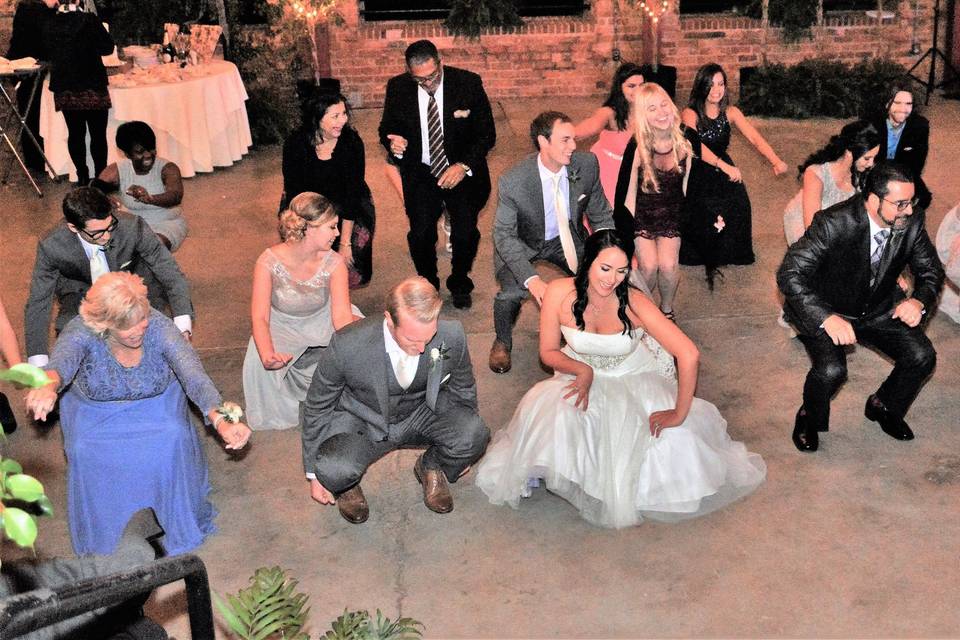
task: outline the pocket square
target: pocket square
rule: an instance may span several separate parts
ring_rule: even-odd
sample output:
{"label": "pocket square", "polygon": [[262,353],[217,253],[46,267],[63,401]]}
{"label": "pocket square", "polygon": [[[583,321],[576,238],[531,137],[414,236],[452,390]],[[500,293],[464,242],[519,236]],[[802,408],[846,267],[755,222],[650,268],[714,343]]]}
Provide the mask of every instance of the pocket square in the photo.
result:
{"label": "pocket square", "polygon": [[586,199],[587,195],[585,194],[581,194],[578,198],[578,202],[582,201],[582,200]]}
{"label": "pocket square", "polygon": [[449,373],[442,378],[440,384],[444,384],[445,383],[451,378],[451,374]]}
{"label": "pocket square", "polygon": [[903,151],[912,151],[913,149],[913,147],[905,147],[904,146]]}
{"label": "pocket square", "polygon": [[470,113],[471,113],[469,109],[465,109],[463,110],[456,110],[452,113],[454,118],[465,118],[469,117]]}
{"label": "pocket square", "polygon": [[122,270],[124,269],[130,265],[132,261],[128,261],[120,265],[119,269]]}

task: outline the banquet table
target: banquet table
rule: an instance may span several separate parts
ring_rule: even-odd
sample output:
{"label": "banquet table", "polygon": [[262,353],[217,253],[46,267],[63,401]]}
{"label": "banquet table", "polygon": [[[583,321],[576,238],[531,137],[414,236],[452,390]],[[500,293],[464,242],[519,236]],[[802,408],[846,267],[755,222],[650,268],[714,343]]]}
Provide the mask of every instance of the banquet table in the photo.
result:
{"label": "banquet table", "polygon": [[[148,123],[156,134],[158,155],[177,164],[183,177],[191,177],[200,172],[211,172],[216,167],[230,166],[248,152],[252,140],[245,105],[247,94],[236,66],[224,60],[215,60],[196,67],[191,67],[167,75],[182,75],[182,79],[160,82],[145,75],[111,76],[109,90],[112,103],[107,127],[108,163],[115,162],[121,155],[114,143],[117,126],[125,122],[139,120]],[[47,158],[58,175],[69,174],[71,180],[76,181],[76,172],[67,149],[67,128],[63,115],[55,110],[53,96],[46,81],[41,98],[40,129]],[[87,162],[93,177],[93,164],[88,152]]]}

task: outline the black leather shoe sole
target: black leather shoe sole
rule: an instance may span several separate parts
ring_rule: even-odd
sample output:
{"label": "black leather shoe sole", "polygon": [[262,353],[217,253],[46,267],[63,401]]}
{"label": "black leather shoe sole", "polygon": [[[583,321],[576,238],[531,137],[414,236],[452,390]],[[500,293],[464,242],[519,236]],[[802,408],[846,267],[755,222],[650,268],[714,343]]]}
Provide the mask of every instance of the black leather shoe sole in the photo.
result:
{"label": "black leather shoe sole", "polygon": [[815,430],[808,430],[805,416],[800,409],[797,413],[795,421],[795,426],[792,435],[792,441],[798,450],[804,452],[812,452],[817,451],[819,444],[818,432]]}

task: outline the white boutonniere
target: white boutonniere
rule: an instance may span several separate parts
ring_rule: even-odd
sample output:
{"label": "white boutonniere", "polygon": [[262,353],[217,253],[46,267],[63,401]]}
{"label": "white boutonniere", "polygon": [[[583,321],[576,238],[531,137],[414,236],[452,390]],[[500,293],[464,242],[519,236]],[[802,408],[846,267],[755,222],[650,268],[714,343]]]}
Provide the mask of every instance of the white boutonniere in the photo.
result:
{"label": "white boutonniere", "polygon": [[450,348],[445,345],[445,342],[441,342],[439,348],[436,347],[431,349],[430,355],[431,361],[431,367],[434,369],[439,366],[440,361],[450,359],[448,354]]}

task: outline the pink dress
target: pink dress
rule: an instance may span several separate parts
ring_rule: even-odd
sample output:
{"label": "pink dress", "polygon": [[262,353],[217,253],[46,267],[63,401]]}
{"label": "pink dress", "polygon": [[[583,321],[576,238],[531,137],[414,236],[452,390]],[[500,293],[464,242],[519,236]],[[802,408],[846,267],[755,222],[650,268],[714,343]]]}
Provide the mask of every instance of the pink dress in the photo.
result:
{"label": "pink dress", "polygon": [[604,129],[599,135],[597,142],[589,149],[598,158],[600,179],[604,194],[611,205],[614,201],[617,182],[625,148],[633,134],[630,130],[614,131]]}

